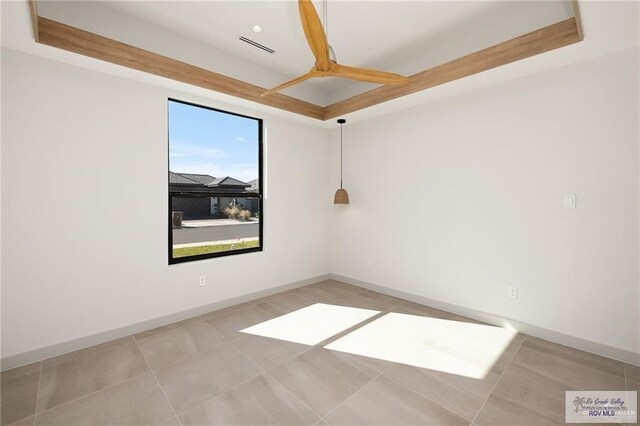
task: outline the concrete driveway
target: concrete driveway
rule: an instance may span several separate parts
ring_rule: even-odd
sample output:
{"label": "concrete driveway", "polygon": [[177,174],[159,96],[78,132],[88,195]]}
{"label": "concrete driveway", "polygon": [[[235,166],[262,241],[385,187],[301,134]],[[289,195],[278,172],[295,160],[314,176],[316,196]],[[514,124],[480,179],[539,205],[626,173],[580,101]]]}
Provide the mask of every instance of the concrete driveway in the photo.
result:
{"label": "concrete driveway", "polygon": [[173,244],[182,244],[228,240],[243,238],[257,238],[259,235],[259,227],[258,223],[249,223],[245,224],[218,226],[202,226],[191,228],[187,228],[173,229]]}

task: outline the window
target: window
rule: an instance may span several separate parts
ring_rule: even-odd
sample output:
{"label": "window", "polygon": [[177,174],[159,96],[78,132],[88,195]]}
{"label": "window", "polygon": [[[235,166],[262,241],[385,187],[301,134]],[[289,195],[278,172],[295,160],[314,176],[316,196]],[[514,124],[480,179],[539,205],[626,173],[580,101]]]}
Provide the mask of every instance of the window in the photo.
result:
{"label": "window", "polygon": [[169,174],[168,179],[169,205],[169,264],[242,253],[261,251],[263,246],[262,181],[262,120],[170,99],[168,103]]}

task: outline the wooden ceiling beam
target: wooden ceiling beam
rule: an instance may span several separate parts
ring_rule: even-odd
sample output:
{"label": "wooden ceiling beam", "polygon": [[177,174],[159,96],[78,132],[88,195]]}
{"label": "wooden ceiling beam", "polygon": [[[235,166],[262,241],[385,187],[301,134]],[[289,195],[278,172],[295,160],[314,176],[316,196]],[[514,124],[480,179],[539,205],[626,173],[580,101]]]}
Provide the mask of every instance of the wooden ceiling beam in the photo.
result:
{"label": "wooden ceiling beam", "polygon": [[267,89],[217,73],[120,42],[39,16],[37,20],[38,37],[37,41],[42,44],[62,49],[133,69],[219,92],[280,109],[322,120],[323,116],[323,107],[279,93],[266,97],[259,96]]}
{"label": "wooden ceiling beam", "polygon": [[39,17],[37,5],[37,0],[28,0],[29,7],[32,27],[34,38],[37,43],[39,40],[39,34],[38,21]]}
{"label": "wooden ceiling beam", "polygon": [[577,28],[575,18],[570,18],[524,35],[421,72],[410,77],[410,83],[402,85],[386,85],[349,98],[325,107],[324,121],[385,102],[491,69],[571,44],[581,41]]}
{"label": "wooden ceiling beam", "polygon": [[575,16],[568,19],[413,75],[408,84],[382,86],[325,107],[279,93],[264,97],[260,96],[266,89],[240,80],[157,54],[52,20],[38,15],[37,0],[28,0],[34,36],[36,42],[144,72],[178,81],[320,120],[328,120],[404,96],[533,56],[581,41],[583,37],[577,0],[572,0]]}
{"label": "wooden ceiling beam", "polygon": [[581,42],[584,38],[584,34],[583,33],[581,17],[578,2],[578,0],[572,0],[572,4],[577,31],[578,31],[579,39]]}

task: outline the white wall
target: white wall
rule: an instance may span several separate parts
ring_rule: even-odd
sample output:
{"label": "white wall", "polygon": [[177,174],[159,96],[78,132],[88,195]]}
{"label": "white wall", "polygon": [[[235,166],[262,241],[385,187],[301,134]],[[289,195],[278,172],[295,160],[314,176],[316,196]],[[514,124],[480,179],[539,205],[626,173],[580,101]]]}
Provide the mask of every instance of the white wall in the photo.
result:
{"label": "white wall", "polygon": [[[265,115],[266,138],[265,252],[167,266],[167,96],[175,97],[225,109],[225,105],[166,91],[159,88],[4,49],[2,53],[2,256],[2,357],[6,357],[291,282],[328,273],[328,222],[332,193],[329,184],[327,130]],[[208,286],[199,289],[198,276],[208,275]],[[257,116],[254,112],[235,108],[236,112]]]}
{"label": "white wall", "polygon": [[[638,52],[636,48],[454,97],[384,117],[344,127],[344,183],[351,196],[351,206],[335,209],[333,219],[331,272],[429,298],[501,316],[611,346],[639,353],[639,149]],[[577,194],[577,210],[562,208],[563,194]],[[519,300],[507,299],[507,285],[519,286]],[[333,159],[338,159],[338,132],[333,130]],[[334,161],[332,176],[338,176],[338,164]],[[367,259],[373,260],[373,268],[367,268]]]}
{"label": "white wall", "polygon": [[[236,108],[230,110],[264,118],[267,134],[265,252],[173,266],[166,265],[166,97],[172,96],[225,109],[223,104],[5,49],[2,53],[2,357],[8,357],[218,301],[330,272],[497,315],[639,353],[639,165],[638,48],[505,83],[345,127],[345,184],[353,201],[348,207],[329,204],[338,182],[338,132]],[[562,195],[578,194],[578,209],[562,209]],[[518,285],[521,297],[516,301],[506,298],[506,285]],[[208,275],[209,286],[198,288],[198,276]]]}

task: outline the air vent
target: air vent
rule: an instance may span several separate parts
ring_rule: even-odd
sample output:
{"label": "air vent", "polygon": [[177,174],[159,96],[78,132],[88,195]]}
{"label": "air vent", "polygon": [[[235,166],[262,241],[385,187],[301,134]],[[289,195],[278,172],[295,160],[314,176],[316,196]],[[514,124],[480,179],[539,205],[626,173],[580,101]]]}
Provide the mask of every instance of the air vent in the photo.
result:
{"label": "air vent", "polygon": [[253,46],[263,50],[271,54],[275,53],[275,50],[274,50],[254,41],[243,36],[242,36],[238,39]]}

